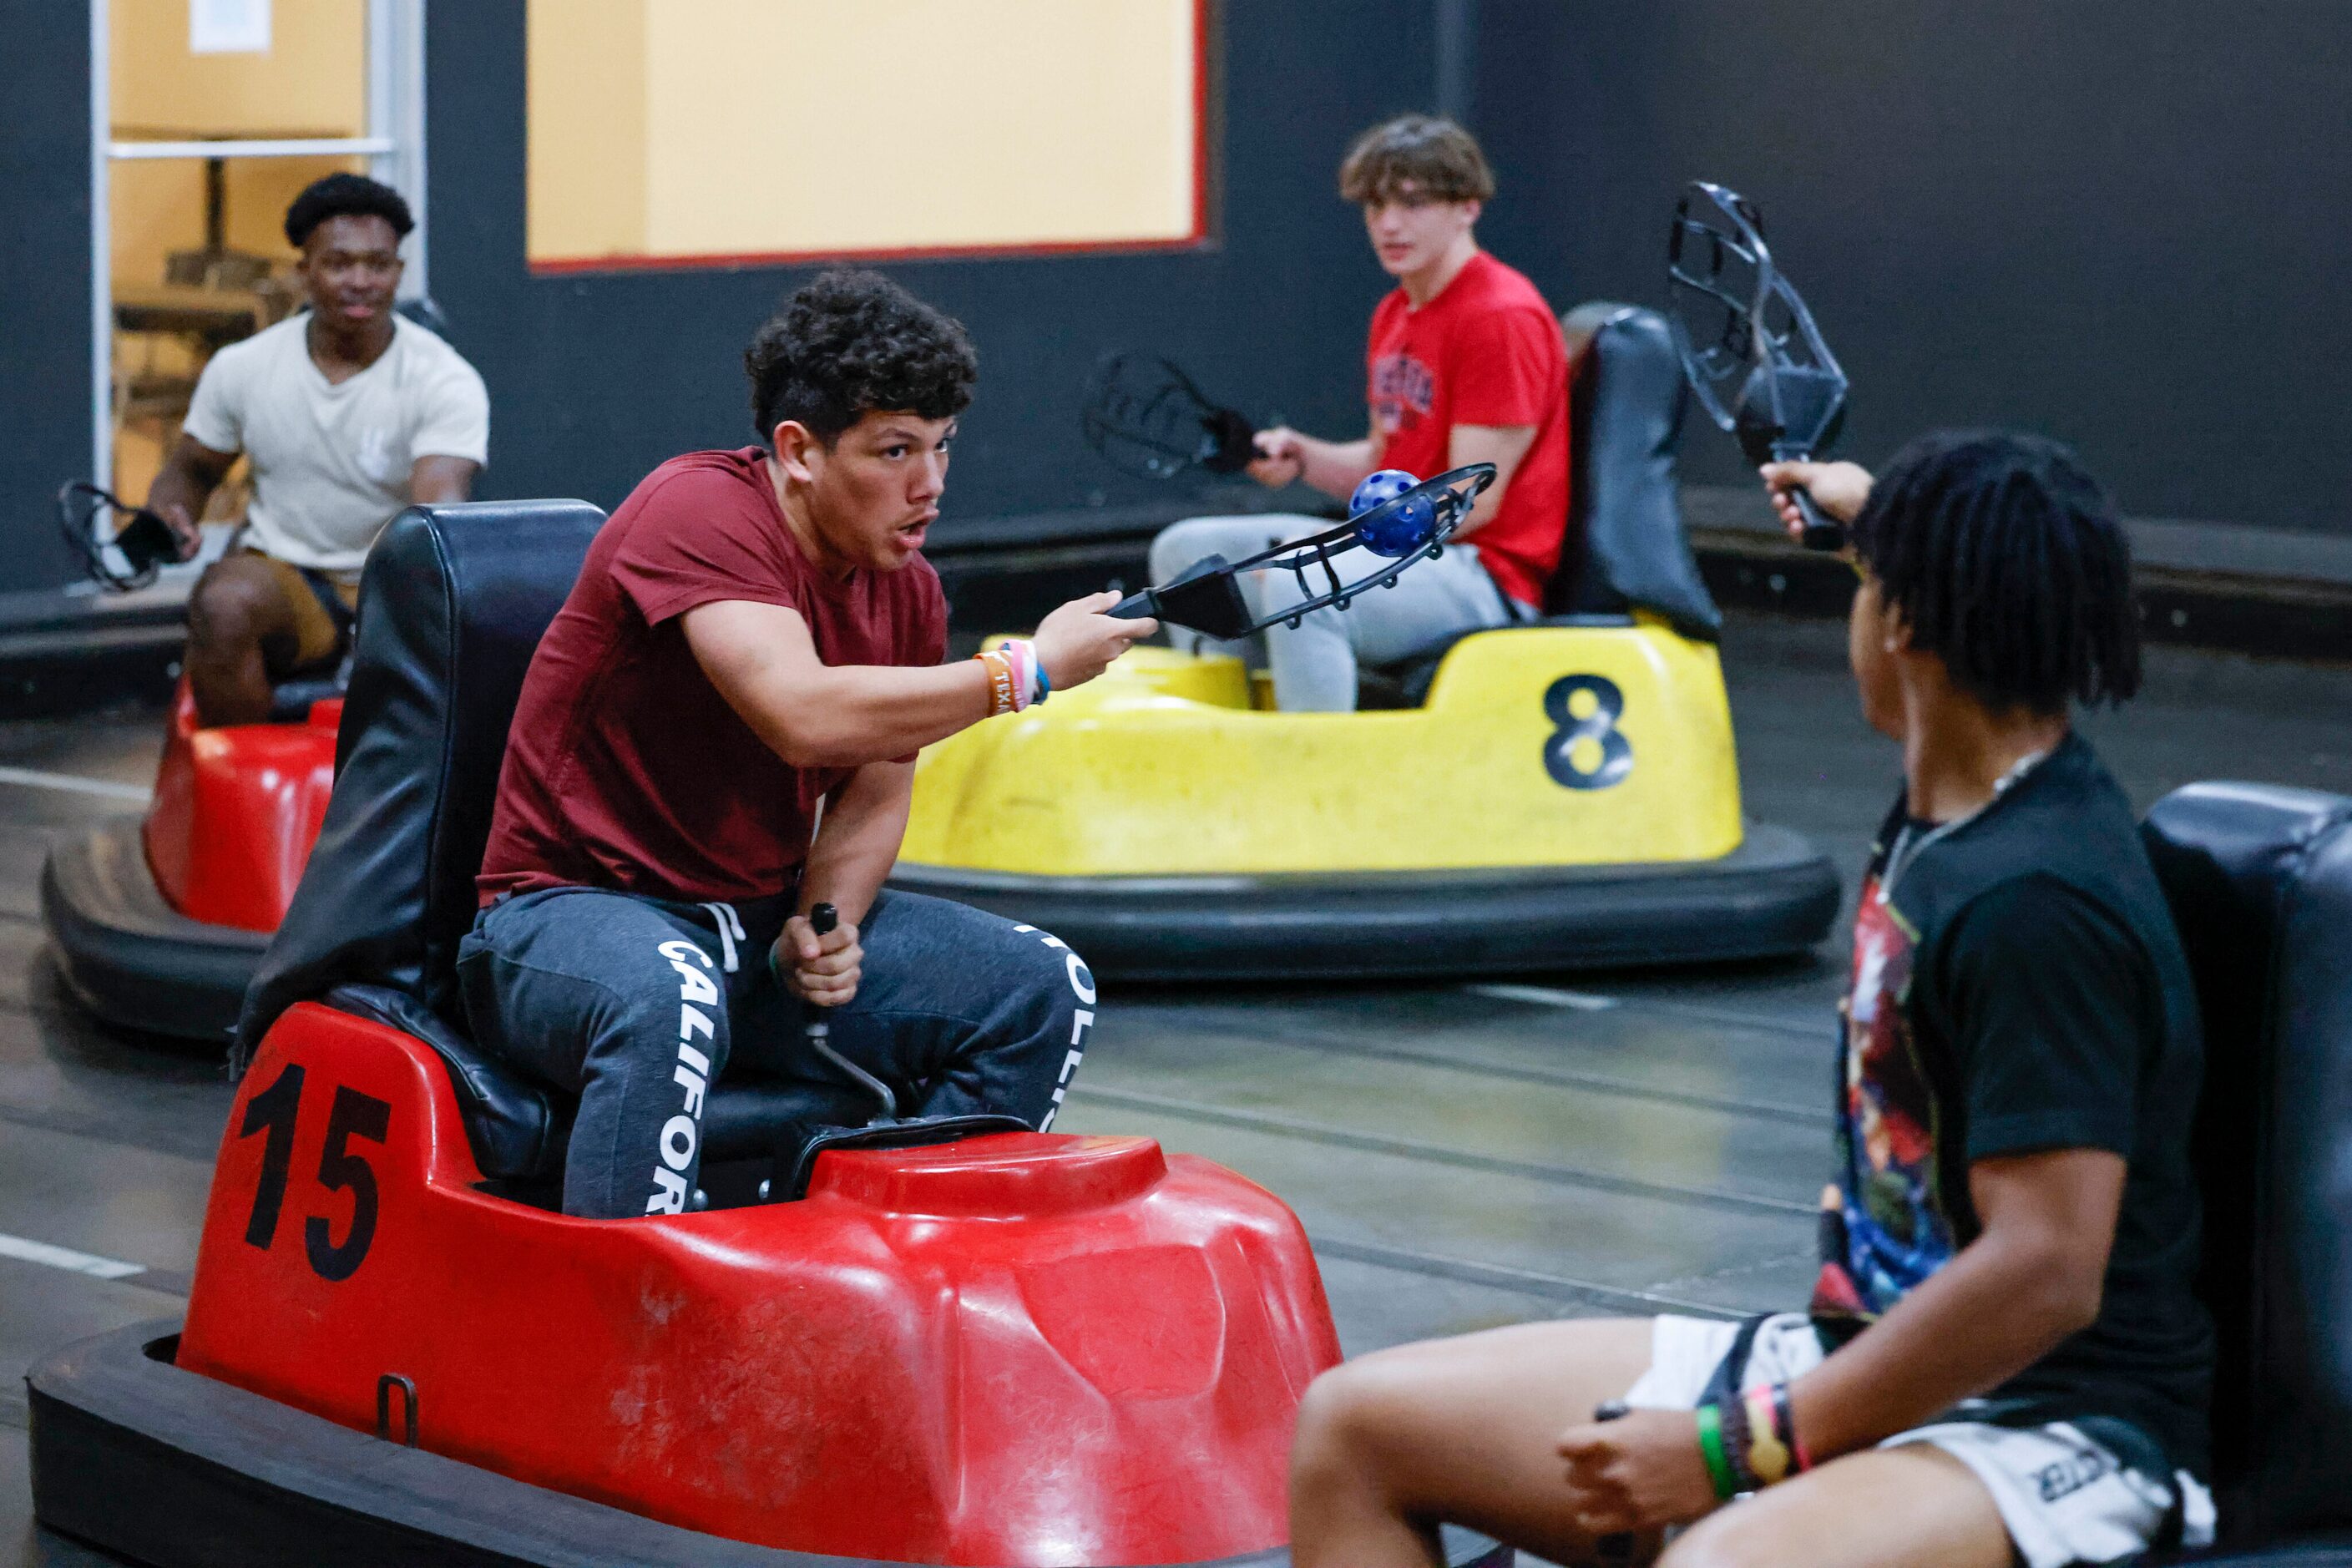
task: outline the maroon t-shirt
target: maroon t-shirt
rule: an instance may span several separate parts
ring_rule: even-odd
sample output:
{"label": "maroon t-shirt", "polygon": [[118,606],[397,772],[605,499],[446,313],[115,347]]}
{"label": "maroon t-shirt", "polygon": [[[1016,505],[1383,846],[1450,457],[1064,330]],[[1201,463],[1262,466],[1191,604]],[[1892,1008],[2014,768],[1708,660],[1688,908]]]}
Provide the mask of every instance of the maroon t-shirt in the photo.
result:
{"label": "maroon t-shirt", "polygon": [[687,901],[749,900],[785,892],[804,859],[818,802],[854,770],[791,767],[765,745],[713,687],[688,647],[679,618],[701,605],[732,599],[786,606],[802,616],[825,665],[936,666],[945,655],[946,604],[935,570],[919,557],[892,574],[859,570],[839,582],[817,574],[791,535],[771,484],[761,448],[690,453],[662,465],[636,488],[596,535],[574,587],[534,652],[510,729],[478,889],[481,900],[562,885],[589,886]]}

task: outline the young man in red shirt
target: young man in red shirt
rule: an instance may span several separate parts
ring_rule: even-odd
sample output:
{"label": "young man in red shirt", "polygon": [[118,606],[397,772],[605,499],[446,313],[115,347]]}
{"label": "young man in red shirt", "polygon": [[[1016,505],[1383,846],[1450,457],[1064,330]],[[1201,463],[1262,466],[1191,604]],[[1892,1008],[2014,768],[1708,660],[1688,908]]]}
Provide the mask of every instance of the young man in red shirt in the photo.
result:
{"label": "young man in red shirt", "polygon": [[[1326,609],[1264,634],[1278,707],[1286,710],[1350,710],[1357,700],[1357,665],[1398,663],[1463,633],[1535,619],[1563,549],[1570,492],[1566,351],[1559,322],[1530,280],[1478,248],[1473,228],[1496,184],[1479,147],[1465,131],[1447,121],[1411,114],[1373,128],[1359,139],[1339,169],[1341,195],[1360,205],[1377,260],[1399,284],[1374,310],[1366,357],[1370,432],[1357,441],[1328,442],[1283,426],[1259,433],[1252,478],[1276,489],[1298,480],[1343,501],[1370,472],[1398,468],[1423,479],[1470,463],[1493,462],[1499,473],[1440,558],[1417,563],[1389,590],[1362,596],[1346,613]],[[1153,582],[1164,583],[1211,552],[1236,560],[1329,524],[1291,513],[1188,520],[1161,531],[1150,552]],[[1265,574],[1245,585],[1260,616],[1301,602],[1300,585],[1284,574]],[[1201,649],[1206,640],[1179,630],[1177,646]]]}
{"label": "young man in red shirt", "polygon": [[[877,274],[834,272],[817,278],[761,328],[745,356],[761,447],[691,453],[657,468],[599,531],[573,590],[536,649],[512,724],[479,884],[481,911],[457,961],[466,1007],[478,1040],[580,1100],[564,1178],[564,1212],[603,1218],[682,1211],[696,1189],[708,1086],[735,1067],[837,1087],[840,1119],[864,1121],[872,1102],[805,1045],[809,1007],[829,1009],[832,1047],[887,1085],[905,1113],[1003,1112],[1049,1126],[1094,1023],[1095,986],[1082,961],[1049,934],[947,900],[882,889],[908,822],[915,753],[925,744],[1089,679],[1156,622],[1109,618],[1109,593],[1062,605],[1027,642],[945,666],[947,610],[937,574],[919,552],[940,500],[956,417],[969,403],[977,362],[961,326]],[[838,910],[839,927],[820,935],[806,916],[820,902]]]}

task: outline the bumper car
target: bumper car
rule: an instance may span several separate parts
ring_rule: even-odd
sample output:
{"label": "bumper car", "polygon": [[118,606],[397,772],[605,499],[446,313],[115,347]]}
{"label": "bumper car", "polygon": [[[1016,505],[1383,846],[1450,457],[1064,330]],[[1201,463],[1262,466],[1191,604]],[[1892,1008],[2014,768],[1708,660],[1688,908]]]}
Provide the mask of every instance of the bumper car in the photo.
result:
{"label": "bumper car", "polygon": [[[231,1059],[243,1072],[221,1146],[184,1322],[127,1328],[57,1352],[27,1375],[35,1512],[43,1526],[145,1564],[697,1563],[1278,1564],[1286,1562],[1285,1464],[1297,1398],[1339,1351],[1318,1275],[1297,1221],[1274,1196],[1231,1173],[1141,1138],[985,1132],[919,1121],[831,1133],[814,1162],[783,1159],[786,1127],[845,1115],[825,1086],[727,1079],[710,1090],[703,1131],[708,1206],[674,1216],[588,1222],[554,1211],[572,1106],[470,1043],[455,997],[454,947],[466,929],[507,728],[529,658],[602,518],[584,503],[489,503],[404,512],[371,558],[337,788],[309,868],[254,982]],[[1449,1536],[1454,1567],[1502,1561],[1492,1542]]]}
{"label": "bumper car", "polygon": [[54,847],[44,867],[40,887],[42,917],[68,988],[96,1015],[112,1024],[185,1037],[226,1041],[268,939],[283,918],[323,818],[332,784],[341,699],[332,682],[304,682],[278,689],[278,721],[201,729],[185,679],[176,693],[152,804],[145,815],[116,817]]}
{"label": "bumper car", "polygon": [[[337,672],[310,669],[274,687],[269,723],[200,729],[185,677],[175,692],[152,803],[146,815],[117,817],[53,848],[39,883],[42,919],[68,990],[110,1024],[221,1043],[232,1030],[257,963],[285,912],[321,823],[332,783],[342,688]],[[97,584],[120,593],[147,586],[177,551],[170,530],[159,517],[86,482],[72,482],[57,498],[62,536]]]}
{"label": "bumper car", "polygon": [[1459,974],[1594,965],[1728,960],[1803,951],[1825,936],[1839,904],[1835,877],[1822,855],[1792,831],[1743,819],[1731,722],[1715,643],[1721,618],[1698,574],[1681,523],[1673,461],[1688,394],[1666,323],[1649,310],[1601,304],[1571,312],[1572,522],[1582,554],[1564,562],[1541,623],[1466,636],[1402,668],[1367,673],[1366,693],[1387,710],[1330,715],[1268,712],[1238,660],[1138,648],[1089,685],[928,748],[919,761],[913,813],[895,881],[1055,930],[1107,973],[1149,979]]}

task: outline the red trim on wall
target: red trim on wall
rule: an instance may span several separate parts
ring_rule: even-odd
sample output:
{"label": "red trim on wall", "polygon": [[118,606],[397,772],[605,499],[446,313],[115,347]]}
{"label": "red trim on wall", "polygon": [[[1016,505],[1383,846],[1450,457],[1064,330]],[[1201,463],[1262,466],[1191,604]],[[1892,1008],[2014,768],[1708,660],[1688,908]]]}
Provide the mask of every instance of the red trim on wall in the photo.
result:
{"label": "red trim on wall", "polygon": [[1078,255],[1118,255],[1179,252],[1206,247],[1210,240],[1209,45],[1211,0],[1193,0],[1193,196],[1191,232],[1183,237],[1154,239],[1045,241],[982,245],[864,248],[806,251],[663,255],[622,254],[606,256],[530,259],[526,268],[531,275],[797,267],[838,261],[891,262],[914,260],[1015,259]]}
{"label": "red trim on wall", "polygon": [[1209,232],[1209,124],[1210,113],[1209,81],[1211,63],[1208,55],[1211,18],[1209,13],[1210,0],[1194,0],[1193,16],[1195,44],[1193,67],[1194,85],[1193,212],[1191,239],[1196,243],[1207,239]]}

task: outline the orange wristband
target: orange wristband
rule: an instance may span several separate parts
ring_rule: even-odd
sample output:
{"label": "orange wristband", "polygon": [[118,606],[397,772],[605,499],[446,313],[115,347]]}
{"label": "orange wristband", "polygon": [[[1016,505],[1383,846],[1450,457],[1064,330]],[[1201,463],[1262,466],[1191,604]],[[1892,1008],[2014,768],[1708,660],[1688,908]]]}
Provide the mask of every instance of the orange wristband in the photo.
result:
{"label": "orange wristband", "polygon": [[988,673],[991,705],[989,718],[1015,712],[1014,677],[1011,661],[999,651],[990,650],[975,656]]}

